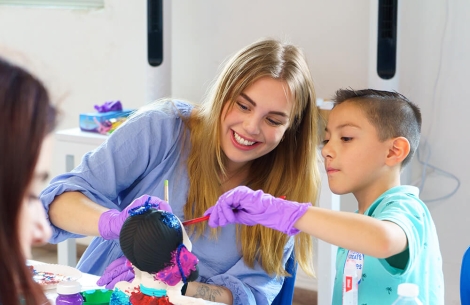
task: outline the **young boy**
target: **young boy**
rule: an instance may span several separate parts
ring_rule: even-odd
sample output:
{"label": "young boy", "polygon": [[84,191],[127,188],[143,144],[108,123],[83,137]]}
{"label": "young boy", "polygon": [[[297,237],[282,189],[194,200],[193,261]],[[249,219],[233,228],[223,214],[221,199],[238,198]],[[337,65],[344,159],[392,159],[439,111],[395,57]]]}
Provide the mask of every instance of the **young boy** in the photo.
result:
{"label": "young boy", "polygon": [[334,99],[335,105],[329,116],[322,151],[330,189],[335,194],[353,193],[358,203],[357,213],[333,211],[276,198],[259,190],[254,191],[242,185],[222,195],[215,206],[207,211],[210,216],[209,225],[213,227],[234,223],[249,225],[260,224],[283,232],[290,235],[303,231],[325,241],[338,246],[333,304],[342,304],[343,290],[343,272],[347,261],[351,260],[356,266],[358,278],[358,304],[392,304],[397,298],[397,288],[400,283],[416,283],[419,287],[419,298],[423,304],[444,304],[444,286],[442,270],[442,262],[436,230],[430,213],[426,206],[419,198],[419,190],[415,187],[400,184],[400,172],[408,164],[419,145],[421,122],[420,109],[399,93],[367,89],[358,91],[350,90],[338,90]]}

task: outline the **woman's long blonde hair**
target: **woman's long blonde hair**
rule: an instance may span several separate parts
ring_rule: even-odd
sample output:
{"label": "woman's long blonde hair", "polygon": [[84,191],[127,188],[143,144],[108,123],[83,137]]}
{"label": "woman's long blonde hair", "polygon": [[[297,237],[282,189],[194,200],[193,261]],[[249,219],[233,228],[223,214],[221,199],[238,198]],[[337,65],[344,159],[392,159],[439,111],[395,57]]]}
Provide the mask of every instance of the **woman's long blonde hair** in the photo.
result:
{"label": "woman's long blonde hair", "polygon": [[[286,82],[293,101],[291,117],[293,122],[286,131],[283,139],[274,150],[252,162],[248,180],[246,185],[253,189],[261,189],[265,192],[277,196],[286,195],[288,200],[316,203],[320,183],[317,165],[317,156],[316,148],[318,140],[317,128],[318,118],[318,111],[315,104],[315,95],[312,78],[303,53],[295,46],[271,39],[264,39],[248,46],[237,53],[228,61],[202,104],[196,106],[188,121],[191,137],[191,148],[188,160],[188,173],[190,181],[188,200],[184,210],[185,218],[190,219],[201,216],[210,207],[214,205],[221,193],[220,185],[221,181],[220,177],[225,175],[225,156],[221,148],[220,134],[222,109],[227,102],[233,105],[236,98],[249,86],[262,77],[269,77]],[[286,275],[282,260],[284,247],[288,239],[286,234],[258,225],[256,226],[238,226],[237,231],[245,263],[252,268],[257,260],[268,274]],[[313,251],[312,238],[303,232],[295,236],[295,254],[301,268],[309,274],[313,274]],[[207,223],[200,223],[190,228],[197,238],[207,227]],[[217,236],[217,230],[213,229],[213,235]]]}

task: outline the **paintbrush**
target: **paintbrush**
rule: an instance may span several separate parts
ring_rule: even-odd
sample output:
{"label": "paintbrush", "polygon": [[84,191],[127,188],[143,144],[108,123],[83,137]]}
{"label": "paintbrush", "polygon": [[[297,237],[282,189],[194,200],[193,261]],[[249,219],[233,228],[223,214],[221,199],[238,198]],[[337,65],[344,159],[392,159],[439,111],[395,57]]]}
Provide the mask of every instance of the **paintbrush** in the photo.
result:
{"label": "paintbrush", "polygon": [[169,203],[169,195],[168,180],[164,180],[164,201],[167,201],[165,202]]}
{"label": "paintbrush", "polygon": [[210,214],[208,214],[208,215],[196,218],[182,222],[183,226],[185,226],[197,223],[208,220],[210,216]]}

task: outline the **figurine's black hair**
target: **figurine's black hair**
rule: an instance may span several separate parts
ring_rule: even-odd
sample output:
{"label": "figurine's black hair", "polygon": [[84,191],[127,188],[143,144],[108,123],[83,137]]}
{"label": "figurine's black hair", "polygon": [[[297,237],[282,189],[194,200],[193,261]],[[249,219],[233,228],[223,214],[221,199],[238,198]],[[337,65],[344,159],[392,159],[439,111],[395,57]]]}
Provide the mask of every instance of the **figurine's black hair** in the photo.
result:
{"label": "figurine's black hair", "polygon": [[[169,224],[168,219],[178,220],[173,214],[163,211],[154,209],[150,209],[144,213],[128,217],[122,227],[119,240],[121,248],[125,256],[135,267],[144,272],[151,273],[156,273],[169,266],[171,262],[172,254],[183,241],[183,237],[181,224]],[[194,281],[198,276],[197,268],[196,271],[191,272],[187,279],[189,281]]]}

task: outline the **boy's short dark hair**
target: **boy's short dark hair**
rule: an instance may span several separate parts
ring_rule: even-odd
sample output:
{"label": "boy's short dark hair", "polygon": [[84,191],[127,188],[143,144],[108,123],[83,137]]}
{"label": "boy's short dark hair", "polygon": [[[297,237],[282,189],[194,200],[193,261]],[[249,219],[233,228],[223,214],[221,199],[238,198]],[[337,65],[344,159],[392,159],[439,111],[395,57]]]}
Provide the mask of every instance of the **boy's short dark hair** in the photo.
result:
{"label": "boy's short dark hair", "polygon": [[420,109],[401,94],[397,92],[384,91],[372,89],[357,90],[347,89],[341,89],[336,92],[333,102],[337,105],[346,101],[354,103],[360,107],[365,112],[366,116],[372,125],[376,128],[380,142],[397,137],[404,137],[410,142],[410,151],[408,155],[402,162],[402,167],[406,166],[412,158],[418,147],[420,139],[421,124],[422,122]]}

